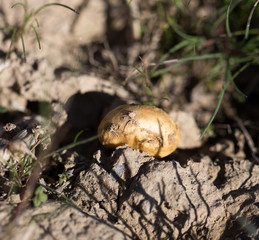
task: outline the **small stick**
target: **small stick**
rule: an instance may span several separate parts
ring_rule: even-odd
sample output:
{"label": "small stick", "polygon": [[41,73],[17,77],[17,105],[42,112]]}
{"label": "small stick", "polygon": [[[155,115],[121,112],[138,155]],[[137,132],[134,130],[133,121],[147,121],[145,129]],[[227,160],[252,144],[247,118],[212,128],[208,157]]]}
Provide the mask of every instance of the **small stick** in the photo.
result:
{"label": "small stick", "polygon": [[244,135],[248,145],[252,153],[253,158],[259,163],[259,159],[256,155],[257,151],[257,149],[254,144],[253,140],[251,136],[245,127],[240,118],[235,116],[234,119],[235,120],[242,131]]}

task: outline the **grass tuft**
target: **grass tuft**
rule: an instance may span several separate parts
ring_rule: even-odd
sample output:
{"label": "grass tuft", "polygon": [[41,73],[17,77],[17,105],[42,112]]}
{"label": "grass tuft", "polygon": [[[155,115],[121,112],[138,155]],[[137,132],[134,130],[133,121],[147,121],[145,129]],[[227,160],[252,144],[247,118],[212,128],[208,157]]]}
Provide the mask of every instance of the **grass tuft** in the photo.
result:
{"label": "grass tuft", "polygon": [[16,8],[14,7],[20,6],[23,8],[24,12],[24,19],[21,25],[22,26],[11,26],[7,25],[6,27],[1,27],[0,30],[4,31],[6,30],[11,31],[11,41],[9,49],[7,52],[6,57],[6,61],[9,57],[14,45],[20,40],[22,45],[24,61],[26,61],[26,51],[24,39],[24,35],[29,32],[30,29],[32,29],[36,37],[39,49],[41,49],[41,45],[39,35],[37,29],[38,27],[39,29],[39,23],[36,17],[39,12],[48,7],[53,6],[60,6],[70,10],[77,14],[79,14],[79,12],[72,8],[66,5],[58,3],[51,3],[42,5],[42,6],[35,10],[28,11],[28,5],[19,1],[11,6],[11,8]]}

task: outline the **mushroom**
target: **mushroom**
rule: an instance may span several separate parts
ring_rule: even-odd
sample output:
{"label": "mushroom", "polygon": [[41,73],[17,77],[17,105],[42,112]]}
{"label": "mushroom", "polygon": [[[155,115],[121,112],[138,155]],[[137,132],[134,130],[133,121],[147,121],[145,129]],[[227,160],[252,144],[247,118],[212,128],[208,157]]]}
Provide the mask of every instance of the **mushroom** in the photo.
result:
{"label": "mushroom", "polygon": [[98,138],[103,145],[109,148],[115,148],[118,146],[127,145],[131,148],[145,152],[152,156],[160,158],[164,157],[172,153],[177,147],[180,137],[179,128],[166,112],[154,106],[138,105],[121,105],[108,113],[101,122],[98,128]]}

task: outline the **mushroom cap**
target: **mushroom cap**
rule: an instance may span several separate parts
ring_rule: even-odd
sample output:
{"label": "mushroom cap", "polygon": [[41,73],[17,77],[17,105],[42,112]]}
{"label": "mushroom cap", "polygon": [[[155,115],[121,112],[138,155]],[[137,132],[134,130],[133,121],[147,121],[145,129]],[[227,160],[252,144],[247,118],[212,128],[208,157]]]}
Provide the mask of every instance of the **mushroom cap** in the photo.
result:
{"label": "mushroom cap", "polygon": [[108,113],[101,122],[98,128],[98,138],[103,145],[109,148],[115,148],[118,146],[127,145],[131,148],[140,150],[147,153],[151,156],[162,158],[172,153],[177,148],[180,138],[179,128],[166,112],[154,106],[138,105],[121,105]]}

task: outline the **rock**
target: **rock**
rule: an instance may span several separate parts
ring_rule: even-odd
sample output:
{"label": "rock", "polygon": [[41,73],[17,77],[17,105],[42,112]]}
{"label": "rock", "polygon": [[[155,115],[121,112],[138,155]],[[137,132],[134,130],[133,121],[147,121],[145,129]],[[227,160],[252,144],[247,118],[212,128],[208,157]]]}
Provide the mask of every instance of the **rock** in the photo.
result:
{"label": "rock", "polygon": [[146,153],[142,153],[138,150],[129,148],[126,144],[125,146],[121,146],[116,148],[116,149],[112,155],[111,159],[114,163],[114,167],[111,169],[115,172],[112,173],[114,174],[121,179],[125,181],[133,177],[138,173],[139,169],[145,162],[149,161],[154,160],[154,157],[149,157]]}
{"label": "rock", "polygon": [[176,122],[179,127],[180,131],[180,141],[178,147],[181,149],[188,149],[200,147],[202,143],[200,138],[201,134],[200,130],[198,127],[193,115],[190,113],[182,111],[177,111],[175,112],[171,112],[170,116],[171,116],[174,121]]}

